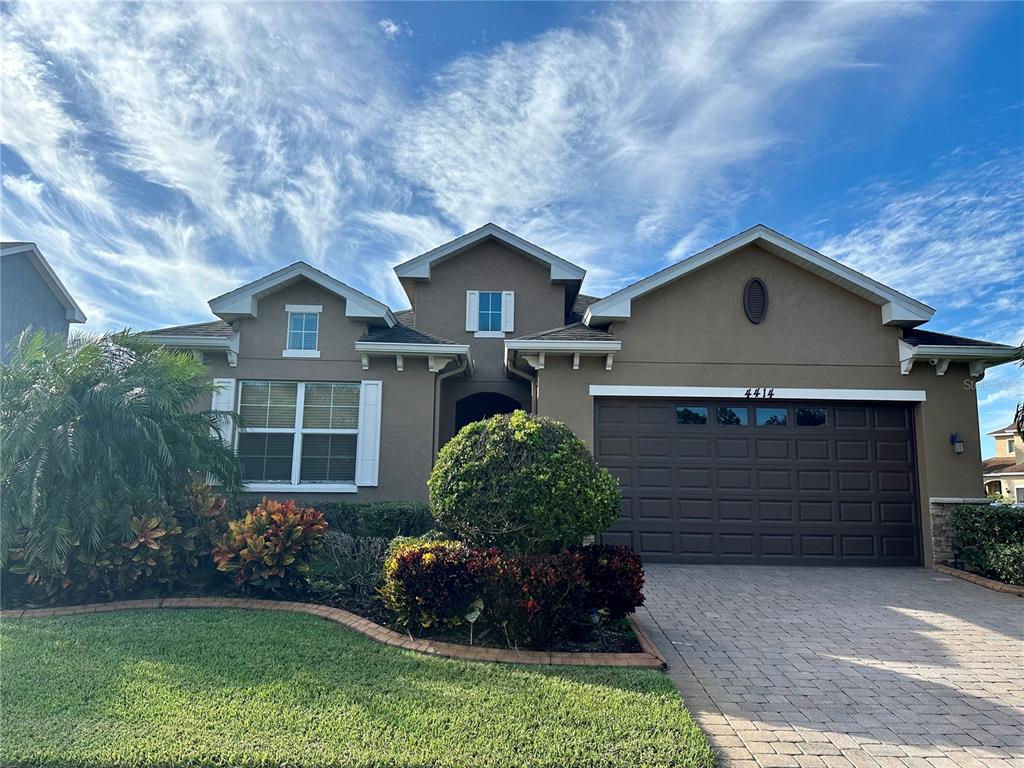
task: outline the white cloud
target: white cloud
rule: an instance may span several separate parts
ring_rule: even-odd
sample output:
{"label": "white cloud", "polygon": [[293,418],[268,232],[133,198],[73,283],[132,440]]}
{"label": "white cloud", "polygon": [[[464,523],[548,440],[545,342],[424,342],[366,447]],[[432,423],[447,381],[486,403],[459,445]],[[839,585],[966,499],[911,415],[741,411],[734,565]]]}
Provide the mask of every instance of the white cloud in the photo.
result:
{"label": "white cloud", "polygon": [[403,34],[408,36],[412,36],[412,30],[404,23],[395,21],[389,18],[381,18],[377,24],[382,34],[389,40],[393,40]]}
{"label": "white cloud", "polygon": [[1020,311],[1024,285],[1024,229],[1021,225],[1024,208],[1024,163],[1019,156],[1007,154],[984,163],[950,170],[918,188],[871,187],[852,194],[851,199],[878,202],[878,210],[848,232],[832,236],[823,243],[821,251],[914,297],[932,303],[938,311],[936,319],[953,332],[1016,344],[1024,337],[1024,315]]}
{"label": "white cloud", "polygon": [[737,206],[751,180],[737,173],[789,139],[793,122],[787,108],[804,85],[837,68],[859,65],[858,51],[896,19],[915,12],[911,6],[715,3],[698,5],[657,4],[612,9],[583,31],[552,30],[527,43],[507,44],[487,54],[463,56],[441,71],[427,100],[401,123],[394,150],[400,171],[427,190],[438,210],[465,230],[491,219],[507,227],[526,229],[537,216],[557,214],[582,223],[592,238],[621,248],[637,238],[657,242],[685,230],[706,215],[717,217]]}

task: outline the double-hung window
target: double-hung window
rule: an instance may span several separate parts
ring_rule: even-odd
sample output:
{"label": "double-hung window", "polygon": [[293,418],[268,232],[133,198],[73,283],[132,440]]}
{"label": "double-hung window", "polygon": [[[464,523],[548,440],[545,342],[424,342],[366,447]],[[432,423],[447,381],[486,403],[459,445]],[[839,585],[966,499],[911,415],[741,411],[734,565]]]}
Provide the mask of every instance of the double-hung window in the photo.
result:
{"label": "double-hung window", "polygon": [[282,356],[289,357],[319,357],[318,343],[319,339],[319,317],[323,307],[319,305],[286,305],[288,322],[286,344]]}
{"label": "double-hung window", "polygon": [[243,468],[245,481],[264,490],[274,490],[269,485],[325,487],[354,489],[357,478],[357,450],[359,441],[362,385],[357,382],[295,382],[241,381],[238,410],[242,425],[237,437],[237,452]]}

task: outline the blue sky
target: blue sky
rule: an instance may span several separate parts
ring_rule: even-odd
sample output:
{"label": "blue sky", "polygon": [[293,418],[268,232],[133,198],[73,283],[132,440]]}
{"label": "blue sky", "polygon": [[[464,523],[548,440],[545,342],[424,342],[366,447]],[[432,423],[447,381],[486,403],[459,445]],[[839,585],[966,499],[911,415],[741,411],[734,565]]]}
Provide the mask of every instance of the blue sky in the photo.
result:
{"label": "blue sky", "polygon": [[[490,220],[588,268],[587,292],[602,295],[756,223],[765,223],[938,308],[932,329],[1018,344],[1024,335],[1024,4],[513,4],[56,4],[3,6],[2,235],[37,241],[90,316],[89,329],[143,328],[208,319],[207,299],[301,257],[398,308],[406,305],[390,266]],[[983,431],[1004,426],[1024,385],[1020,369],[1004,366],[991,371],[978,389]]]}

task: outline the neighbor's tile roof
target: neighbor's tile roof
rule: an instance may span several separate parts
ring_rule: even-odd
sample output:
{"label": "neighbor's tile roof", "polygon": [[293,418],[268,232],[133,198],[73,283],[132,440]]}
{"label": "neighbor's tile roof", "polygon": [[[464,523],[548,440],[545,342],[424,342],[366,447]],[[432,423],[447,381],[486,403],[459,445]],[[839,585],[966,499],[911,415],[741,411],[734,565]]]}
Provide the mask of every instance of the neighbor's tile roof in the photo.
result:
{"label": "neighbor's tile roof", "polygon": [[167,327],[144,332],[147,335],[172,336],[219,337],[229,337],[233,335],[234,331],[230,323],[220,320],[187,325]]}
{"label": "neighbor's tile roof", "polygon": [[909,344],[916,345],[965,346],[981,346],[1002,347],[1006,345],[936,332],[916,328],[904,330],[903,340]]}
{"label": "neighbor's tile roof", "polygon": [[427,344],[455,344],[456,342],[428,334],[400,323],[392,327],[375,329],[360,338],[359,342],[392,343]]}
{"label": "neighbor's tile roof", "polygon": [[576,322],[563,326],[516,338],[516,340],[573,341],[612,341],[617,340],[614,335],[606,331],[589,327],[580,322]]}
{"label": "neighbor's tile roof", "polygon": [[1016,459],[1012,456],[1005,456],[1001,457],[991,457],[982,461],[983,472],[987,472],[1000,471],[1007,467],[1014,466]]}
{"label": "neighbor's tile roof", "polygon": [[1016,432],[1017,427],[1015,423],[1011,421],[1011,423],[1004,427],[1000,429],[987,433],[989,435],[995,435],[1008,432]]}

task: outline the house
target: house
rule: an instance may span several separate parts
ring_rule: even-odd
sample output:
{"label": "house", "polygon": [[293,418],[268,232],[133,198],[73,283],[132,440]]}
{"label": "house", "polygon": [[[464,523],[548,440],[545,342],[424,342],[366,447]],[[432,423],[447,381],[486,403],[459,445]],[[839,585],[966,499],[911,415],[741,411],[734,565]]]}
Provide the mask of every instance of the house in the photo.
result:
{"label": "house", "polygon": [[300,261],[210,301],[215,321],[151,332],[164,344],[201,353],[220,389],[211,405],[240,413],[245,429],[231,436],[254,493],[335,494],[358,500],[422,499],[436,450],[462,426],[481,417],[520,408],[566,422],[621,481],[622,517],[604,539],[633,546],[650,561],[858,564],[915,564],[943,557],[931,533],[949,500],[980,497],[980,447],[975,388],[987,367],[1013,359],[1011,347],[923,330],[935,310],[762,225],[746,231],[601,299],[581,293],[585,270],[491,223],[394,268],[412,309],[397,311]]}
{"label": "house", "polygon": [[2,242],[0,246],[0,359],[5,360],[9,357],[11,344],[28,328],[60,334],[67,338],[70,323],[85,323],[86,316],[50,266],[34,242]]}
{"label": "house", "polygon": [[1024,441],[1017,432],[1015,423],[988,434],[995,439],[996,455],[982,462],[984,487],[987,495],[1018,503],[1024,503]]}

